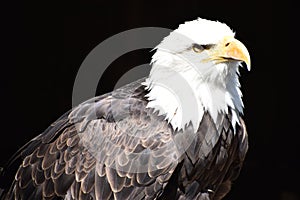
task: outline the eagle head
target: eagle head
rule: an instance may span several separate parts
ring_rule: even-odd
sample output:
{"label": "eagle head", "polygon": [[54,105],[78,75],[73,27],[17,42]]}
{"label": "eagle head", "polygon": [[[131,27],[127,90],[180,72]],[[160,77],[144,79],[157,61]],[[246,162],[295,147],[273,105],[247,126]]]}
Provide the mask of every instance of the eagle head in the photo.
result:
{"label": "eagle head", "polygon": [[196,132],[204,113],[208,112],[216,123],[218,113],[228,113],[229,109],[233,113],[232,124],[239,123],[239,115],[243,110],[242,95],[240,90],[239,77],[239,66],[245,63],[248,70],[250,70],[250,55],[245,45],[235,38],[235,34],[225,23],[198,18],[198,19],[181,24],[178,28],[165,37],[159,45],[155,49],[156,51],[152,58],[152,68],[149,76],[145,83],[149,92],[147,96],[149,99],[148,107],[152,107],[162,115],[163,113],[175,129],[183,129],[191,122]]}

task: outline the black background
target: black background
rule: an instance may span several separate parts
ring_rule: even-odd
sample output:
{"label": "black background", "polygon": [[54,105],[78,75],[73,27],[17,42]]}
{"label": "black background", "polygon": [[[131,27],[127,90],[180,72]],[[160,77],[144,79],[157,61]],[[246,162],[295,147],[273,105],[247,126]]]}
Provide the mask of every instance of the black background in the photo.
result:
{"label": "black background", "polygon": [[[297,153],[298,142],[296,135],[294,117],[285,112],[290,103],[287,90],[282,83],[291,83],[282,69],[288,69],[288,63],[281,59],[279,51],[287,48],[280,34],[275,12],[271,1],[244,1],[230,0],[217,2],[213,1],[192,0],[188,1],[118,1],[104,2],[94,0],[59,4],[44,1],[38,2],[18,2],[12,1],[1,7],[3,16],[1,18],[1,78],[0,82],[1,118],[0,165],[4,164],[15,151],[32,138],[43,131],[51,123],[71,108],[72,89],[76,74],[83,60],[93,48],[107,38],[122,31],[134,28],[150,26],[174,29],[181,23],[201,17],[224,22],[236,31],[236,37],[246,45],[251,55],[252,61],[252,71],[241,70],[241,81],[245,107],[245,120],[247,124],[249,135],[250,147],[244,167],[239,178],[234,184],[231,192],[225,199],[275,199],[290,200],[299,199],[298,186],[300,163]],[[121,57],[112,64],[101,79],[98,90],[98,95],[112,90],[119,77],[128,70],[137,65],[149,62],[152,54],[147,51],[143,50],[130,53]]]}

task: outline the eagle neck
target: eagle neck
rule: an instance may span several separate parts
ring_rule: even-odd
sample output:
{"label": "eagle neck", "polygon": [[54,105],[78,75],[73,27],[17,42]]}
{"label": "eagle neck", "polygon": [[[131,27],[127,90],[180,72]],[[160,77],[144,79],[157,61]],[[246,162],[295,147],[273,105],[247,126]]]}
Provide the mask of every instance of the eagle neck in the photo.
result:
{"label": "eagle neck", "polygon": [[216,124],[218,114],[225,114],[232,113],[231,122],[234,128],[238,122],[239,125],[239,116],[242,111],[243,105],[241,97],[241,93],[239,87],[238,75],[233,70],[227,73],[226,80],[223,85],[218,82],[208,82],[196,76],[198,73],[194,72],[192,67],[185,66],[184,70],[175,71],[176,69],[169,70],[165,68],[156,67],[154,62],[150,75],[143,83],[148,91],[146,96],[149,101],[147,107],[153,108],[155,112],[158,111],[159,115],[165,115],[165,119],[171,124],[174,130],[185,129],[190,124],[192,124],[195,132],[196,132],[205,113],[208,112]]}

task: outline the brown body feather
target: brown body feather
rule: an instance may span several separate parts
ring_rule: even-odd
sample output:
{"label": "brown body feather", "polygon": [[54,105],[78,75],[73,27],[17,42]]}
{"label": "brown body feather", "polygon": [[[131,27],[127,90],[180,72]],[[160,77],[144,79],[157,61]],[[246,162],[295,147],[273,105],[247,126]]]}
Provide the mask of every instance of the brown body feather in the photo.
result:
{"label": "brown body feather", "polygon": [[[247,135],[241,118],[241,126],[237,125],[235,133],[230,121],[231,115],[220,114],[215,124],[209,114],[205,114],[196,133],[192,129],[191,125],[183,131],[174,131],[170,125],[164,120],[164,116],[159,116],[151,109],[146,107],[148,101],[144,97],[146,92],[141,84],[142,79],[113,92],[90,100],[82,104],[56,121],[44,132],[25,145],[12,160],[10,165],[15,164],[19,166],[14,179],[8,188],[4,188],[2,199],[8,200],[19,199],[25,200],[34,199],[76,199],[80,200],[91,199],[99,200],[112,199],[180,199],[218,200],[224,197],[230,189],[232,181],[238,177],[248,146]],[[5,181],[5,175],[1,179]]]}

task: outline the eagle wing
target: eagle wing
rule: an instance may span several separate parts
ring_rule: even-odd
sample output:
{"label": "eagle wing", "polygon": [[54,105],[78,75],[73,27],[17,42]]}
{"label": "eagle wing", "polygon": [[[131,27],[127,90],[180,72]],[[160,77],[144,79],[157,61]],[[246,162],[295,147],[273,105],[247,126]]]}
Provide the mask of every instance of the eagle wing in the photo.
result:
{"label": "eagle wing", "polygon": [[140,82],[136,82],[113,92],[90,100],[80,105],[72,111],[66,114],[50,126],[46,131],[35,138],[23,147],[17,156],[24,158],[16,173],[15,178],[9,190],[5,199],[47,199],[102,199],[131,199],[154,198],[166,185],[178,163],[179,153],[172,138],[172,130],[162,116],[154,115],[152,110],[146,108],[146,102],[143,98]]}

